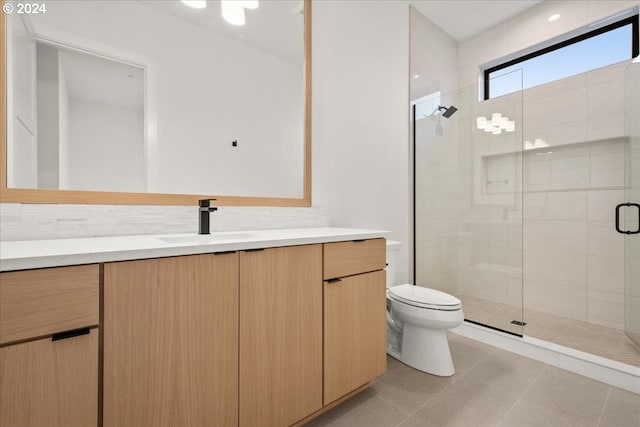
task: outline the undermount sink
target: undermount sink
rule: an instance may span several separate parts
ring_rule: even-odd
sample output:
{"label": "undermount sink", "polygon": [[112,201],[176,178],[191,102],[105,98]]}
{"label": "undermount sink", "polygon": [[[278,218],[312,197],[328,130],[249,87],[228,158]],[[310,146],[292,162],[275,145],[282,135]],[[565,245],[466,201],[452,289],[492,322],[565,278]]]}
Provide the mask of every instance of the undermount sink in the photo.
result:
{"label": "undermount sink", "polygon": [[157,238],[165,243],[176,244],[184,243],[197,244],[205,244],[218,243],[228,241],[233,241],[249,239],[252,235],[251,233],[216,233],[218,234],[200,235],[173,236]]}

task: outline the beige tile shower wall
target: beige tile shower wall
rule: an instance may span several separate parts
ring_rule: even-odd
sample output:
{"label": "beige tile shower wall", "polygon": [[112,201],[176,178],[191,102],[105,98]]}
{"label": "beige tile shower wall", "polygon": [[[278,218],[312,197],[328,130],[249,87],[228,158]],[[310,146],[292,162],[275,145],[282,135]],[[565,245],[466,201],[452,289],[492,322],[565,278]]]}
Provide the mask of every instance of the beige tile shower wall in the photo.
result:
{"label": "beige tile shower wall", "polygon": [[525,151],[523,160],[524,220],[524,301],[527,308],[620,329],[624,328],[624,239],[614,228],[614,206],[623,201],[625,141],[624,136],[624,70],[627,64],[618,64],[524,91],[525,127],[525,140],[543,139],[550,147]]}

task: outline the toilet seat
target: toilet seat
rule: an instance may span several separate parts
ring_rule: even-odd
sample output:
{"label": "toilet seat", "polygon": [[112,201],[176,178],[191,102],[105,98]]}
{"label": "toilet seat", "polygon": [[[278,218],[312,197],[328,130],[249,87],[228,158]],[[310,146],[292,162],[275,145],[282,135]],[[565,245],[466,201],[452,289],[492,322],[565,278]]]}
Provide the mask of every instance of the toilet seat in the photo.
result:
{"label": "toilet seat", "polygon": [[395,286],[388,289],[389,296],[394,300],[417,307],[434,310],[453,311],[461,309],[461,301],[449,294],[436,290],[408,284]]}

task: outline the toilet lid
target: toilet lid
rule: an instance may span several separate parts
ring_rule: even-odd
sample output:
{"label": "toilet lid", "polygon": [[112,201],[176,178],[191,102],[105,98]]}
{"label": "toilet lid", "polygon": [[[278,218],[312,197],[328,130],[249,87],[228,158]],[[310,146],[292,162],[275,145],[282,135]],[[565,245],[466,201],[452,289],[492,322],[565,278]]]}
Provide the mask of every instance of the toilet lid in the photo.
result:
{"label": "toilet lid", "polygon": [[404,303],[420,307],[439,310],[456,310],[461,308],[461,302],[458,298],[443,292],[436,290],[408,284],[405,284],[389,288],[390,297]]}

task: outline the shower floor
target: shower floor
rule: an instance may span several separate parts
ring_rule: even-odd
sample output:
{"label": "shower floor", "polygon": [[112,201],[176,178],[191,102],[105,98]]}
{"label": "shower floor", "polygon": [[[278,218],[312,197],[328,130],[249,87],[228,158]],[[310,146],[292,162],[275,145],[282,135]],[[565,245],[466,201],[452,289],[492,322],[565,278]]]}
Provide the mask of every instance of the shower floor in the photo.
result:
{"label": "shower floor", "polygon": [[[634,366],[640,367],[640,348],[627,337],[624,331],[527,309],[524,310],[524,320],[521,308],[463,295],[456,295],[462,302],[465,319],[511,332],[543,340]],[[511,324],[512,320],[523,321],[527,324],[523,327]]]}

